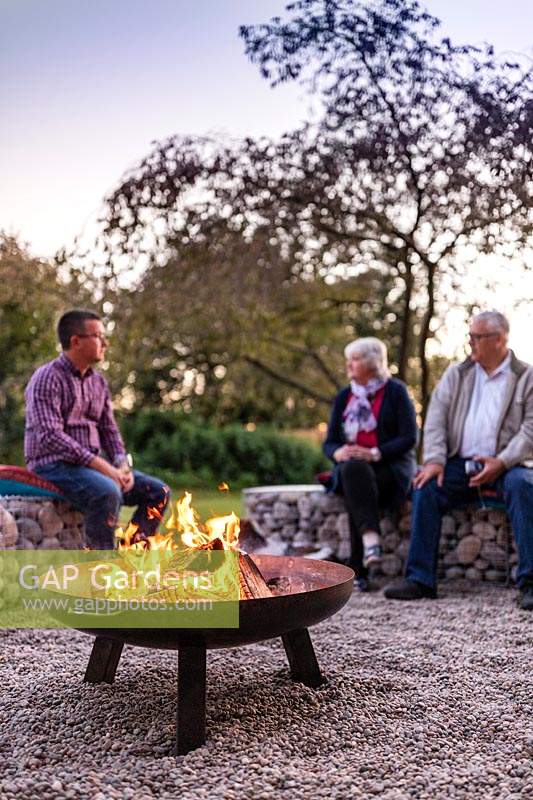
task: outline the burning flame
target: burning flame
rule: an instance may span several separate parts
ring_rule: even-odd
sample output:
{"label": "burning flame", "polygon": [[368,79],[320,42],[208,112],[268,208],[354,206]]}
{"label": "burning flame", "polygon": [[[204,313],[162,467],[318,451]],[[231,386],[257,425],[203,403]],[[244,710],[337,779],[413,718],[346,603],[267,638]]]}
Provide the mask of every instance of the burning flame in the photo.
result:
{"label": "burning flame", "polygon": [[[238,549],[240,526],[240,520],[233,512],[226,516],[209,518],[203,525],[200,521],[198,514],[191,504],[192,496],[186,491],[184,497],[177,501],[165,525],[169,532],[165,534],[156,533],[153,537],[144,535],[137,524],[131,522],[126,529],[118,528],[115,533],[118,543],[118,550],[179,550],[185,547],[190,548],[209,549],[215,545],[220,549],[231,550]],[[147,517],[161,519],[161,512],[156,508],[149,508]]]}

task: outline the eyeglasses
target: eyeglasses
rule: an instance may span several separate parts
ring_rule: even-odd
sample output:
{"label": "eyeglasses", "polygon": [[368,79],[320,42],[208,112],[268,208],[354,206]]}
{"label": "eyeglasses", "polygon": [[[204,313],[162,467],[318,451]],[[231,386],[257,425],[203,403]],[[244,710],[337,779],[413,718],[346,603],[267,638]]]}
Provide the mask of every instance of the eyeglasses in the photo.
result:
{"label": "eyeglasses", "polygon": [[469,342],[477,342],[485,338],[496,336],[500,335],[499,334],[498,332],[489,332],[487,333],[473,334],[469,334],[468,338]]}
{"label": "eyeglasses", "polygon": [[103,334],[97,333],[92,333],[90,334],[75,334],[80,338],[95,338],[99,339],[101,343],[107,343],[108,341],[107,337]]}

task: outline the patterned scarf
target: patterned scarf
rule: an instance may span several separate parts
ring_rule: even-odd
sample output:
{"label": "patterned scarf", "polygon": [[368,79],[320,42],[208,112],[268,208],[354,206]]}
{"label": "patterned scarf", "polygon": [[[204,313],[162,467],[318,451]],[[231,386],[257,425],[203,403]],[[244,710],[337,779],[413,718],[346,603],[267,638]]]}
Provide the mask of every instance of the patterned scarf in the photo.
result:
{"label": "patterned scarf", "polygon": [[350,384],[351,394],[350,398],[343,413],[343,428],[346,439],[350,444],[355,442],[359,431],[363,431],[367,432],[375,430],[377,426],[377,421],[372,411],[370,398],[373,399],[377,392],[384,386],[387,381],[379,378],[373,378],[365,385],[361,385],[352,380]]}

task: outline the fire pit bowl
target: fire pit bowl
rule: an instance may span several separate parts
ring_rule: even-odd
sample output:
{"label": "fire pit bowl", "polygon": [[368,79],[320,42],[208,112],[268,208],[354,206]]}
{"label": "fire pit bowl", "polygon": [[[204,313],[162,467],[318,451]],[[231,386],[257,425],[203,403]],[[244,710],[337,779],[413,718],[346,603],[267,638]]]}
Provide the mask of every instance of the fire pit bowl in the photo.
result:
{"label": "fire pit bowl", "polygon": [[263,555],[252,557],[267,582],[283,580],[290,592],[269,597],[240,600],[239,605],[239,627],[230,629],[174,629],[164,628],[142,629],[80,629],[96,637],[84,678],[89,683],[113,682],[124,644],[146,647],[178,650],[178,687],[177,754],[183,754],[205,744],[206,649],[235,647],[278,637],[282,639],[289,663],[292,679],[314,688],[324,683],[308,631],[309,627],[331,616],[343,607],[351,595],[354,573],[347,567],[330,562],[280,556]]}

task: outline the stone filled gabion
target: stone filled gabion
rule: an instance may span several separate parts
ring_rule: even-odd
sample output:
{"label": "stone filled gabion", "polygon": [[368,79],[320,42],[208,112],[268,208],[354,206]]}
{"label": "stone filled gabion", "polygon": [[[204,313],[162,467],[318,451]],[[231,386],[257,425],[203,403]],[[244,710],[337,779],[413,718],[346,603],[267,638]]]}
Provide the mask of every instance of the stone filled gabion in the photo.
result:
{"label": "stone filled gabion", "polygon": [[[323,557],[333,556],[346,560],[350,555],[350,535],[348,518],[343,497],[328,493],[319,485],[256,487],[243,490],[245,515],[265,542],[257,551],[278,554],[303,554],[315,550],[321,551]],[[471,580],[503,581],[506,577],[507,557],[513,574],[516,570],[517,555],[513,536],[505,512],[494,509],[472,509],[455,510],[444,516],[439,549],[439,577],[456,578],[467,578]],[[396,514],[382,515],[381,524],[383,555],[381,570],[387,578],[402,575],[408,550],[411,521],[411,503],[407,502]]]}
{"label": "stone filled gabion", "polygon": [[0,549],[79,549],[86,545],[84,519],[83,514],[64,501],[43,497],[13,496],[0,496]]}

